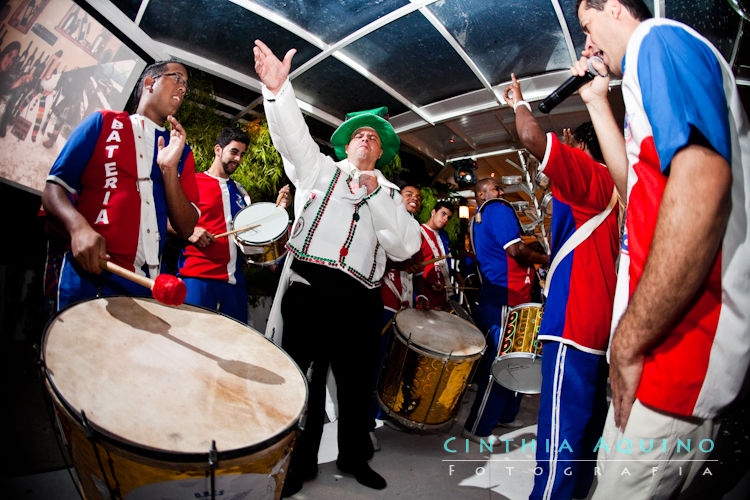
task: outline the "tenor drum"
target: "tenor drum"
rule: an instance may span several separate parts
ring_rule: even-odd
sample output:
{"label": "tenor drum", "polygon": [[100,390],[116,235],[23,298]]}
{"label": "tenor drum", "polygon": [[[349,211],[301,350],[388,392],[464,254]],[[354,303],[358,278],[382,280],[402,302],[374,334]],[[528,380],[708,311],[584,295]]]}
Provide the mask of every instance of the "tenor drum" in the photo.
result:
{"label": "tenor drum", "polygon": [[168,307],[150,299],[116,297],[95,299],[74,305],[55,316],[45,331],[42,354],[46,385],[55,405],[55,414],[85,499],[145,499],[244,498],[280,498],[288,464],[307,397],[306,383],[297,365],[284,352],[254,330],[227,317],[193,306]]}
{"label": "tenor drum", "polygon": [[525,303],[509,309],[506,317],[505,326],[497,357],[493,363],[491,370],[494,378],[500,385],[517,392],[528,394],[540,394],[542,377],[541,367],[542,344],[538,339],[538,333],[542,318],[542,306],[538,303]]}
{"label": "tenor drum", "polygon": [[484,337],[474,325],[467,321],[443,311],[431,310],[405,309],[396,314],[393,323],[393,336],[378,383],[377,395],[380,403],[387,414],[407,427],[423,429],[437,428],[451,422],[457,412],[460,400],[485,347]]}
{"label": "tenor drum", "polygon": [[285,255],[288,236],[289,217],[285,209],[272,203],[264,202],[254,203],[237,213],[233,221],[233,228],[235,229],[258,224],[255,228],[234,235],[235,242],[246,256],[248,263],[260,265],[268,265],[276,263]]}

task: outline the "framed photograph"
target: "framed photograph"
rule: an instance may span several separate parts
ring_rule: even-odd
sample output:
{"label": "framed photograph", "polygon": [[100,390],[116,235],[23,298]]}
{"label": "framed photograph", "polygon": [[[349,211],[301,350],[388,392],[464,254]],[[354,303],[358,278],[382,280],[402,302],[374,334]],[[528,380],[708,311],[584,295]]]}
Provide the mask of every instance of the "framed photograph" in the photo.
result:
{"label": "framed photograph", "polygon": [[24,0],[14,12],[8,24],[23,33],[26,34],[33,25],[40,14],[48,4],[49,0]]}

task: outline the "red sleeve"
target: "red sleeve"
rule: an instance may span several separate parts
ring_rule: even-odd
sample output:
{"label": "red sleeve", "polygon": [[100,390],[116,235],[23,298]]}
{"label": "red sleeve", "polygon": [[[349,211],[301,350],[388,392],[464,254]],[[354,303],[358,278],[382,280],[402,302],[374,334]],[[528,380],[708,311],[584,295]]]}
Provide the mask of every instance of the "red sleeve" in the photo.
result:
{"label": "red sleeve", "polygon": [[609,203],[614,185],[607,168],[590,158],[583,150],[562,144],[554,134],[548,132],[547,136],[550,143],[549,151],[544,162],[544,172],[551,180],[553,196],[566,203],[590,211],[592,215],[600,212],[606,208]]}

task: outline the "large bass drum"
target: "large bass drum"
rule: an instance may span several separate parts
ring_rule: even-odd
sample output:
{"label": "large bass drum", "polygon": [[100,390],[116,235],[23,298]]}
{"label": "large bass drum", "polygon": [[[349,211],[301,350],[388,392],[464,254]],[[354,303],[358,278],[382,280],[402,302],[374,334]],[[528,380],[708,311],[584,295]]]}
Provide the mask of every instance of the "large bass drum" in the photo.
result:
{"label": "large bass drum", "polygon": [[472,323],[443,311],[434,310],[404,309],[396,314],[393,323],[393,337],[380,376],[377,395],[381,405],[389,416],[407,427],[423,429],[439,428],[451,423],[457,412],[460,400],[485,347],[485,338]]}
{"label": "large bass drum", "polygon": [[283,351],[254,330],[227,317],[193,306],[168,307],[150,299],[115,297],[85,301],[60,312],[50,322],[44,336],[42,356],[46,385],[52,397],[59,427],[75,469],[79,486],[85,499],[155,499],[234,498],[280,498],[288,464],[307,397],[306,382],[298,367]]}

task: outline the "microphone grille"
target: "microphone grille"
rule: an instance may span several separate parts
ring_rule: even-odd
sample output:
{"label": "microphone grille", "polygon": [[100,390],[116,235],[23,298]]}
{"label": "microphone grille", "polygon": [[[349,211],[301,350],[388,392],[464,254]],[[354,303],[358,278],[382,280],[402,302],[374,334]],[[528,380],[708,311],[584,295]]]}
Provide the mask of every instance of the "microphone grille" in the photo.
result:
{"label": "microphone grille", "polygon": [[608,75],[604,74],[606,75],[601,75],[594,67],[592,63],[594,61],[595,61],[601,64],[605,64],[602,58],[598,56],[592,56],[587,59],[588,70],[589,74],[593,77],[597,76],[601,76],[603,77]]}

